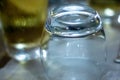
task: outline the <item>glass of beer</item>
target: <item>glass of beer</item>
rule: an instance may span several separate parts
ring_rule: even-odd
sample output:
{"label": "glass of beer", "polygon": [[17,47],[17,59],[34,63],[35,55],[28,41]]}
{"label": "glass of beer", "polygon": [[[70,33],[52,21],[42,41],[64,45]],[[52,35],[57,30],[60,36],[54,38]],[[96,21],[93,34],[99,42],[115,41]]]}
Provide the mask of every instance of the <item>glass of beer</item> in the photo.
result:
{"label": "glass of beer", "polygon": [[22,62],[30,60],[39,58],[40,56],[41,49],[40,48],[41,41],[42,35],[44,28],[44,24],[46,19],[47,9],[48,0],[1,0],[0,5],[0,12],[1,10],[0,16],[2,25],[3,37],[5,41],[6,50],[9,55],[14,59],[18,61]]}

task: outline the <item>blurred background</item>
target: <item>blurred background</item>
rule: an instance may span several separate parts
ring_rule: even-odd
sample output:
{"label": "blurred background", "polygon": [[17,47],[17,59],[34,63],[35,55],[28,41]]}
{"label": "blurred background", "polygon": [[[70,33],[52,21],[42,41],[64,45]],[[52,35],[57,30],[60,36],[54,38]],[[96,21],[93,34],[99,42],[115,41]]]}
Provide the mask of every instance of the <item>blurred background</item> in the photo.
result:
{"label": "blurred background", "polygon": [[52,6],[50,5],[55,5],[69,3],[78,3],[79,2],[81,4],[85,4],[90,6],[96,10],[103,16],[103,15],[106,16],[114,16],[116,12],[117,13],[120,9],[120,4],[119,6],[120,0],[61,0],[55,1],[57,0],[49,0],[49,5]]}

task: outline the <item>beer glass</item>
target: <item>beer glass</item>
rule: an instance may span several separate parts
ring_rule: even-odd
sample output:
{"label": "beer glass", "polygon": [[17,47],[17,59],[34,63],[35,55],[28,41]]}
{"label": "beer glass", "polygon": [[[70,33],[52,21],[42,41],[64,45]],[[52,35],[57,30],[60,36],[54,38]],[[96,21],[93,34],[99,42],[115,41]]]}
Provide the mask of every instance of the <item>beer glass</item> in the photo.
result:
{"label": "beer glass", "polygon": [[48,0],[1,0],[0,3],[0,9],[1,13],[0,15],[2,23],[3,38],[4,38],[6,47],[6,50],[11,57],[19,61],[23,62],[29,60],[35,59],[40,57],[40,55],[41,49],[39,48],[41,40],[42,33],[44,28],[44,24],[46,19],[47,8]]}

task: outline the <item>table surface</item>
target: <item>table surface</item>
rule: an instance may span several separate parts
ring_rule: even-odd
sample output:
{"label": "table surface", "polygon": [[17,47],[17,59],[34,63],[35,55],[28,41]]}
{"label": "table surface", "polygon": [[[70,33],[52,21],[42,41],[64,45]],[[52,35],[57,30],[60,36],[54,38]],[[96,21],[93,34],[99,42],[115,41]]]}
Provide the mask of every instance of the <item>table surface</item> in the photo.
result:
{"label": "table surface", "polygon": [[[4,66],[4,67],[0,69],[0,80],[43,80],[47,79],[46,75],[41,63],[41,60],[37,59],[39,60],[30,61],[24,64],[21,64],[16,61],[12,59]],[[104,28],[106,36],[106,42],[108,43],[107,46],[107,50],[109,54],[108,57],[109,62],[113,62],[112,61],[115,57],[117,53],[116,53],[118,50],[118,46],[120,42],[120,32],[119,30],[120,28],[117,28],[115,27],[119,25],[113,24],[111,23],[113,22],[112,19],[105,19],[104,22]],[[5,54],[5,50],[4,50],[2,38],[0,40],[0,51],[1,51],[0,55],[4,55]]]}

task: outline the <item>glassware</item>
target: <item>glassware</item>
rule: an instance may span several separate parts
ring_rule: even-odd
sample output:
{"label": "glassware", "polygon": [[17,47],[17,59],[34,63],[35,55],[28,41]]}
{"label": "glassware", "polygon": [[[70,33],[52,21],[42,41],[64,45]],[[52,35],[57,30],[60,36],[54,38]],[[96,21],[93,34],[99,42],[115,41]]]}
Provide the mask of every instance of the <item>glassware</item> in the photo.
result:
{"label": "glassware", "polygon": [[42,34],[44,28],[44,24],[46,19],[47,10],[47,6],[48,0],[29,0],[1,0],[0,3],[1,18],[2,24],[2,28],[4,35],[4,37],[6,48],[7,51],[10,56],[15,59],[22,62],[33,59],[39,58],[40,56],[40,49],[39,47],[41,43],[40,42]]}
{"label": "glassware", "polygon": [[102,23],[99,15],[96,11],[88,6],[80,4],[64,4],[66,5],[61,5],[53,7],[49,10],[46,24],[46,28],[51,35],[51,38],[48,43],[47,48],[46,50],[43,50],[43,64],[44,66],[49,79],[52,80],[99,80],[104,70],[102,65],[104,64],[106,59],[105,44],[105,36],[104,31],[102,27]]}

